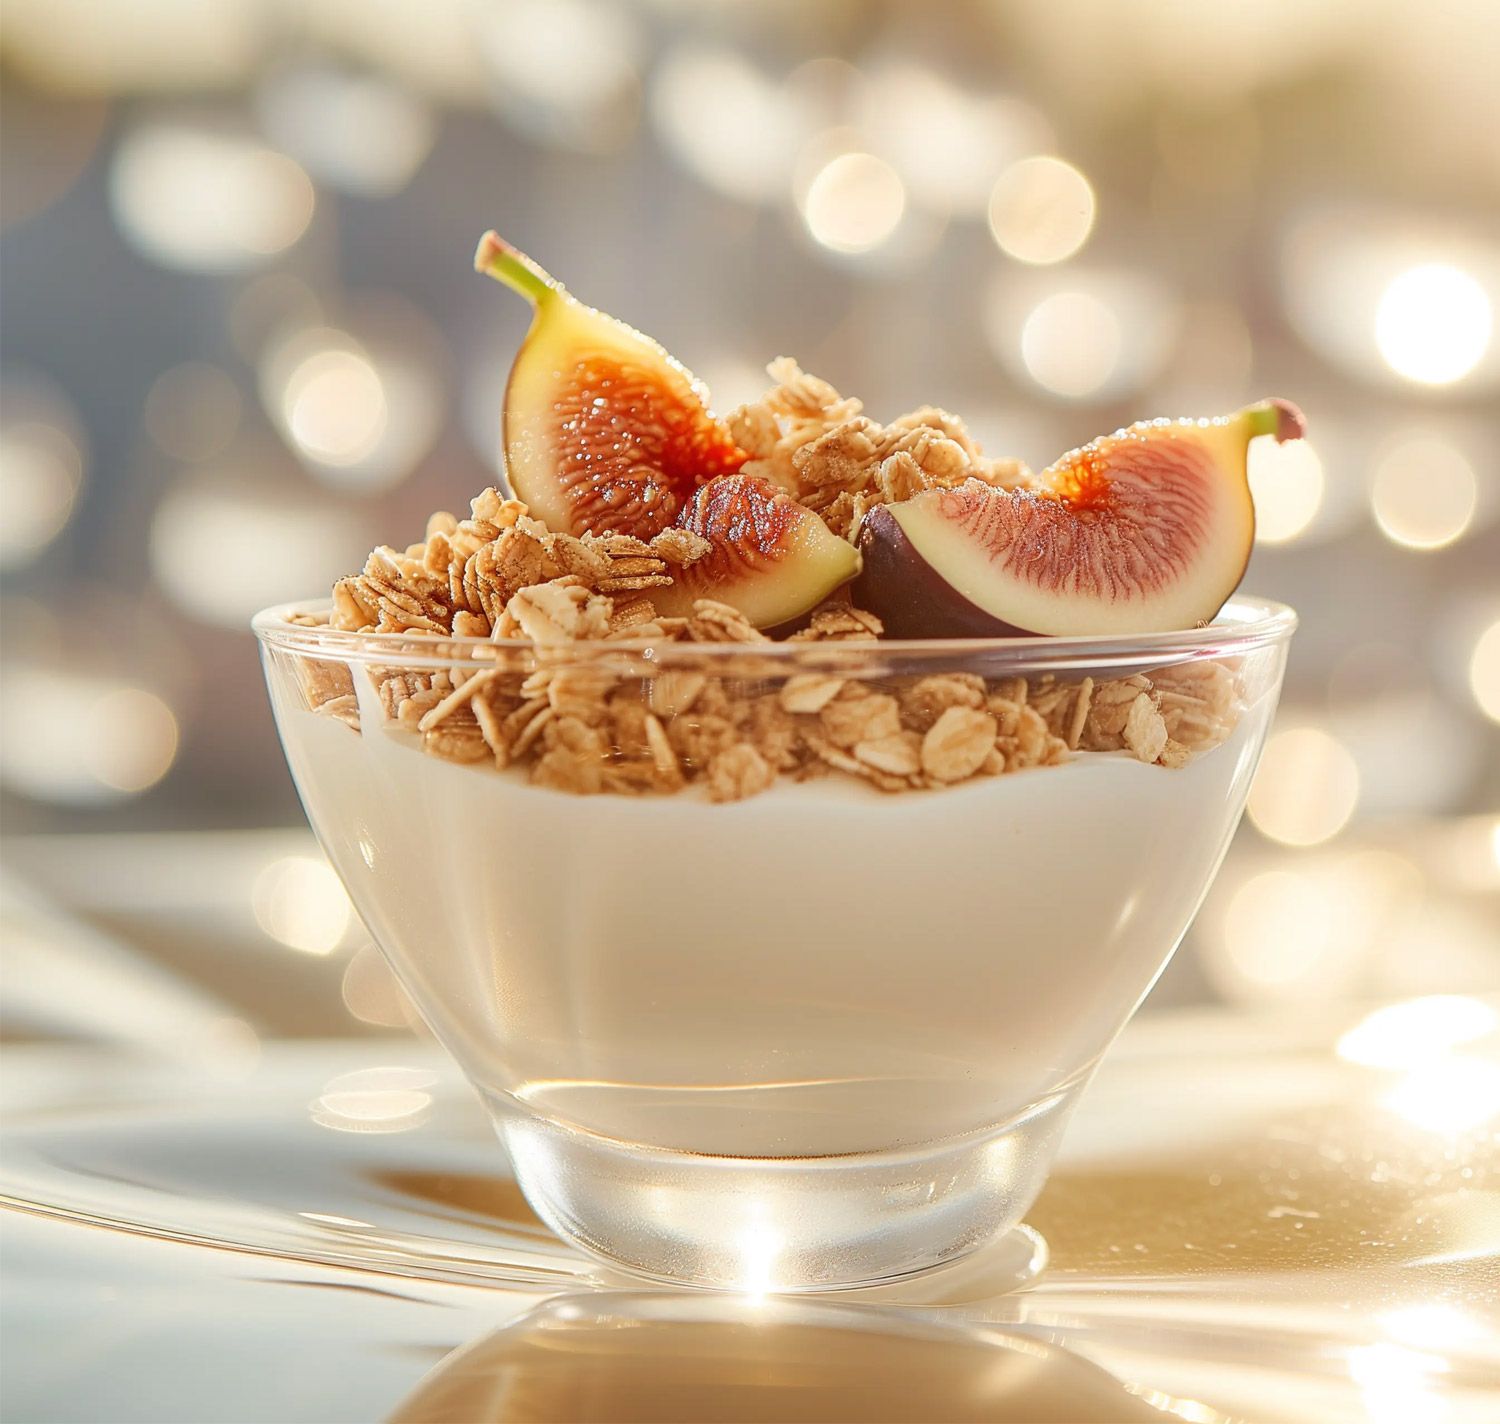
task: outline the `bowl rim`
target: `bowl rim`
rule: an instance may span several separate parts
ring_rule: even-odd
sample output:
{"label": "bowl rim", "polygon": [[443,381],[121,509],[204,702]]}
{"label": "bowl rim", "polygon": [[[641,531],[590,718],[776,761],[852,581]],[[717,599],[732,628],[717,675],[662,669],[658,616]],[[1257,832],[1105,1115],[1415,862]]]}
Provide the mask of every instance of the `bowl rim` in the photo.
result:
{"label": "bowl rim", "polygon": [[1213,622],[1198,628],[1149,633],[910,640],[791,641],[692,643],[643,640],[585,640],[556,644],[408,632],[372,633],[290,622],[292,614],[326,612],[329,599],[296,601],[267,608],[253,616],[251,627],[263,646],[329,660],[428,667],[499,662],[512,655],[551,661],[609,662],[618,658],[660,667],[753,658],[759,668],[770,670],[781,664],[788,672],[880,662],[905,667],[983,663],[987,669],[1038,667],[1086,670],[1090,665],[1140,666],[1210,657],[1239,656],[1289,639],[1299,620],[1289,606],[1252,595],[1232,595]]}

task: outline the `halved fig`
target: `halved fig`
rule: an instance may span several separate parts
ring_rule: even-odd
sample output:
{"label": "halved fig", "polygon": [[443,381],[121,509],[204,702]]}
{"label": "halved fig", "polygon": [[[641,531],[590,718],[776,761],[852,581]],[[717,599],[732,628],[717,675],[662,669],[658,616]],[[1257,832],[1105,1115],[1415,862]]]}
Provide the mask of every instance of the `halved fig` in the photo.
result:
{"label": "halved fig", "polygon": [[513,366],[505,395],[503,441],[510,485],[549,528],[574,534],[615,532],[648,539],[670,525],[699,484],[739,469],[747,458],[707,407],[707,389],[655,341],[612,317],[582,304],[530,259],[488,231],[476,251],[475,266],[531,300],[536,314]]}
{"label": "halved fig", "polygon": [[1241,580],[1254,542],[1254,514],[1246,473],[1248,442],[1261,434],[1283,441],[1302,437],[1305,423],[1295,405],[1274,398],[1216,420],[1146,421],[1072,451],[1039,475],[1030,488],[1005,490],[974,481],[869,511],[857,536],[865,567],[854,592],[855,602],[883,619],[888,637],[1112,634],[1190,628],[1212,620]]}
{"label": "halved fig", "polygon": [[690,614],[694,600],[707,597],[734,606],[757,628],[773,627],[801,616],[859,573],[860,555],[849,542],[832,533],[821,518],[764,478],[741,474],[721,476],[699,488],[676,522],[709,541],[711,552],[674,573],[674,585],[650,593],[657,610],[670,616]]}

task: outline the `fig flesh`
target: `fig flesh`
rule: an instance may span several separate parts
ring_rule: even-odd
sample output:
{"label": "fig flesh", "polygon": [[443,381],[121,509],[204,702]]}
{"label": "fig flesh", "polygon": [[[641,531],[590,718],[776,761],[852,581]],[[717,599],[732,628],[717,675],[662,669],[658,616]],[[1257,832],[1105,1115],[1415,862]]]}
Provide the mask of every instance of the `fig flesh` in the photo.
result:
{"label": "fig flesh", "polygon": [[1066,454],[1026,488],[1006,490],[972,480],[954,489],[936,489],[868,512],[857,537],[865,566],[854,591],[855,602],[883,619],[888,637],[1088,636],[1191,628],[1213,619],[1243,577],[1254,537],[1254,515],[1246,472],[1248,442],[1261,434],[1283,441],[1304,435],[1302,415],[1290,402],[1272,399],[1217,420],[1145,421]]}
{"label": "fig flesh", "polygon": [[651,592],[657,610],[670,616],[690,614],[694,600],[708,597],[735,607],[758,628],[774,627],[805,614],[859,572],[859,554],[848,541],[832,533],[821,518],[764,478],[742,474],[722,476],[700,487],[682,512],[677,524],[710,541],[712,552],[675,572],[674,586]]}
{"label": "fig flesh", "polygon": [[580,303],[538,265],[491,232],[482,239],[475,258],[476,268],[513,288],[533,304],[535,317],[514,363],[505,395],[503,439],[509,481],[514,492],[549,528],[570,533],[621,533],[649,539],[672,524],[699,484],[739,469],[747,458],[707,407],[707,389],[655,341],[612,317]]}

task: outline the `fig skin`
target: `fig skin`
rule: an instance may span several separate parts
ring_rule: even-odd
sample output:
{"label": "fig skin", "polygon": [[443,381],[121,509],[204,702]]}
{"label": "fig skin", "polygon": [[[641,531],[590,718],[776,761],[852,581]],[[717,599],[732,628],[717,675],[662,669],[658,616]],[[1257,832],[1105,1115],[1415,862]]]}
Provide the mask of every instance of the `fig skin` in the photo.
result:
{"label": "fig skin", "polygon": [[1254,516],[1245,469],[1249,440],[1263,434],[1280,441],[1303,438],[1306,423],[1292,403],[1275,398],[1215,420],[1143,422],[1065,455],[1025,490],[1001,490],[973,480],[955,490],[930,490],[867,514],[856,537],[864,561],[853,599],[882,619],[888,636],[903,638],[1121,635],[1201,626],[1212,620],[1242,579],[1253,545]]}
{"label": "fig skin", "polygon": [[999,638],[1028,636],[1026,631],[998,619],[967,599],[918,552],[887,507],[877,505],[866,513],[856,540],[862,559],[862,572],[850,591],[853,603],[880,618],[886,637],[896,639],[951,638]]}

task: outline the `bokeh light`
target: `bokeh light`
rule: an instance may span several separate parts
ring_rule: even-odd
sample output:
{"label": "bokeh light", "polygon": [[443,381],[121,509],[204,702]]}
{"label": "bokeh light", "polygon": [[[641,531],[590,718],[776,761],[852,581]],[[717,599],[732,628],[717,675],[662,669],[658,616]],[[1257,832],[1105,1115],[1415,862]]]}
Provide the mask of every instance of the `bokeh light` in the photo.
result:
{"label": "bokeh light", "polygon": [[309,856],[281,857],[262,868],[252,888],[252,908],[257,923],[267,935],[288,948],[316,956],[327,956],[340,947],[351,924],[352,908],[338,876],[325,861]]}
{"label": "bokeh light", "polygon": [[84,477],[86,442],[73,404],[49,383],[20,378],[8,381],[0,395],[0,569],[14,569],[33,562],[61,533],[73,513]]}
{"label": "bokeh light", "polygon": [[166,266],[213,271],[232,271],[256,265],[294,245],[307,229],[314,213],[314,188],[306,173],[293,159],[237,131],[184,121],[146,121],[129,130],[118,144],[111,167],[110,192],[115,219],[123,233],[142,255]]}
{"label": "bokeh light", "polygon": [[936,70],[904,56],[875,60],[854,88],[857,98],[852,107],[852,122],[874,152],[896,168],[913,202],[943,214],[983,216],[996,175],[1022,155],[1049,145],[1052,136],[1044,118],[1027,102],[1010,96],[971,92]]}
{"label": "bokeh light", "polygon": [[704,183],[732,197],[749,202],[769,202],[784,192],[798,140],[797,106],[746,59],[732,51],[685,43],[669,52],[656,69],[650,99],[650,115],[657,134],[670,153]]}
{"label": "bokeh light", "polygon": [[229,448],[240,426],[243,404],[237,384],[222,367],[203,361],[187,361],[167,370],[152,385],[144,403],[143,421],[147,434],[160,450],[180,460],[197,463],[219,455]]}
{"label": "bokeh light", "polygon": [[1021,333],[1021,353],[1027,372],[1043,389],[1065,398],[1080,399],[1095,395],[1108,385],[1120,361],[1123,343],[1122,326],[1114,311],[1103,301],[1087,292],[1062,291],[1040,301],[1027,317]]}
{"label": "bokeh light", "polygon": [[1246,873],[1231,866],[1211,891],[1198,929],[1203,969],[1217,990],[1233,1002],[1296,1001],[1369,992],[1377,985],[1384,987],[1385,964],[1396,956],[1409,956],[1412,936],[1419,935],[1428,899],[1426,883],[1419,869],[1405,855],[1369,848],[1346,853],[1307,852],[1293,864],[1280,859]]}
{"label": "bokeh light", "polygon": [[1174,345],[1181,315],[1180,303],[1172,292],[1148,276],[1130,270],[1067,270],[1065,274],[1046,267],[1027,273],[1008,267],[993,278],[983,313],[986,334],[993,350],[1012,372],[1030,386],[1066,402],[1098,401],[1137,391],[1161,371]]}
{"label": "bokeh light", "polygon": [[428,1090],[437,1083],[437,1075],[429,1070],[391,1066],[361,1070],[340,1075],[326,1083],[321,1094],[308,1106],[313,1121],[332,1130],[359,1133],[389,1133],[410,1130],[426,1120],[434,1099]]}
{"label": "bokeh light", "polygon": [[1500,620],[1496,620],[1483,630],[1476,641],[1469,663],[1468,672],[1469,683],[1473,696],[1481,711],[1492,720],[1500,724]]}
{"label": "bokeh light", "polygon": [[272,465],[247,456],[245,461],[186,479],[165,493],[153,516],[149,537],[149,565],[158,584],[175,604],[196,619],[241,631],[257,610],[292,596],[324,592],[339,575],[360,566],[373,543],[371,532],[328,496],[288,487]]}
{"label": "bokeh light", "polygon": [[176,760],[179,742],[178,718],[164,699],[151,690],[71,666],[23,664],[7,670],[6,735],[0,739],[0,778],[12,789],[38,801],[78,807],[100,806],[127,799],[148,790],[163,778]]}
{"label": "bokeh light", "polygon": [[1309,439],[1279,443],[1267,437],[1250,442],[1247,461],[1249,482],[1255,509],[1257,542],[1272,545],[1290,542],[1305,533],[1316,518],[1322,506],[1325,485],[1322,462],[1313,443]]}
{"label": "bokeh light", "polygon": [[1451,544],[1465,533],[1474,518],[1479,493],[1474,469],[1460,449],[1440,437],[1417,435],[1402,440],[1382,456],[1376,464],[1370,496],[1371,508],[1379,528],[1392,542],[1417,550],[1435,550]]}
{"label": "bokeh light", "polygon": [[67,93],[114,92],[141,89],[204,89],[237,83],[249,72],[265,44],[267,11],[254,0],[219,0],[206,5],[197,0],[155,0],[131,6],[100,5],[93,0],[9,0],[5,7],[6,60],[38,81]]}
{"label": "bokeh light", "polygon": [[376,197],[389,196],[406,186],[431,149],[437,133],[437,120],[430,107],[414,94],[380,77],[315,66],[296,66],[273,71],[262,83],[256,95],[260,123],[274,144],[301,162],[314,178],[349,192]]}
{"label": "bokeh light", "polygon": [[261,401],[291,451],[317,480],[335,489],[369,493],[390,487],[405,478],[438,436],[443,416],[442,355],[438,338],[428,322],[397,299],[369,302],[368,341],[349,329],[316,327],[287,332],[269,346],[258,366]]}
{"label": "bokeh light", "polygon": [[508,0],[505,5],[483,6],[474,11],[480,47],[494,77],[493,92],[496,104],[515,126],[549,143],[585,151],[608,151],[627,141],[636,122],[642,40],[636,16],[625,8],[592,0]]}
{"label": "bokeh light", "polygon": [[1045,155],[1026,158],[1006,169],[995,183],[988,204],[989,227],[997,243],[1009,256],[1030,264],[1051,264],[1067,260],[1083,247],[1094,226],[1096,206],[1093,188],[1080,170],[1060,158]]}
{"label": "bokeh light", "polygon": [[1448,263],[1422,263],[1395,276],[1382,293],[1376,313],[1375,336],[1381,355],[1393,371],[1415,382],[1432,385],[1452,384],[1469,374],[1484,357],[1490,342],[1493,318],[1490,299],[1478,281],[1468,273]]}
{"label": "bokeh light", "polygon": [[1359,772],[1354,758],[1341,742],[1318,727],[1295,727],[1275,733],[1268,741],[1249,797],[1248,814],[1259,832],[1275,841],[1292,846],[1312,846],[1328,840],[1339,833],[1353,816],[1359,797]]}
{"label": "bokeh light", "polygon": [[818,169],[799,196],[799,206],[807,230],[817,243],[834,252],[854,255],[872,250],[890,238],[899,225],[906,207],[906,194],[900,178],[891,166],[871,153],[847,152],[835,156]]}
{"label": "bokeh light", "polygon": [[1446,1136],[1457,1136],[1486,1126],[1500,1115],[1500,1063],[1487,1058],[1456,1056],[1440,1058],[1412,1069],[1384,1096],[1385,1106],[1419,1128]]}
{"label": "bokeh light", "polygon": [[1272,992],[1298,986],[1336,943],[1341,930],[1338,905],[1325,886],[1307,874],[1289,870],[1269,870],[1251,878],[1233,895],[1222,930],[1229,963],[1247,984]]}
{"label": "bokeh light", "polygon": [[384,390],[378,372],[366,355],[351,346],[329,345],[311,352],[293,367],[283,393],[283,417],[286,429],[300,451],[321,464],[338,467],[353,465],[368,457],[377,446],[387,426],[388,412]]}
{"label": "bokeh light", "polygon": [[1369,1067],[1397,1069],[1414,1067],[1454,1048],[1484,1037],[1500,1027],[1500,1015],[1489,1005],[1476,998],[1458,995],[1431,995],[1374,1010],[1339,1038],[1336,1051],[1342,1059]]}

